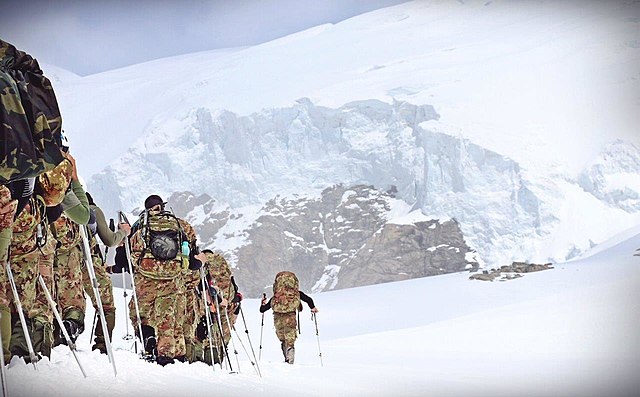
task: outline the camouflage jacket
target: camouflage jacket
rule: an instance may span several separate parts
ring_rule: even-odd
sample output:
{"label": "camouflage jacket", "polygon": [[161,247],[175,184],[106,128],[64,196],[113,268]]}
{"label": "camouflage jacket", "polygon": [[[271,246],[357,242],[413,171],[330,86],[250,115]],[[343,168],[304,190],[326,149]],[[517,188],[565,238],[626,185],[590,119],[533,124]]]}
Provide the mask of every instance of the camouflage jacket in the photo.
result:
{"label": "camouflage jacket", "polygon": [[[160,260],[155,258],[151,252],[145,239],[147,230],[145,223],[153,222],[152,217],[158,217],[162,216],[160,212],[156,211],[149,211],[147,222],[142,219],[139,222],[140,225],[132,236],[130,241],[131,245],[131,252],[132,260],[135,266],[135,270],[145,277],[161,280],[169,280],[185,274],[190,271],[188,268],[188,259],[179,254],[175,259],[169,260]],[[197,241],[195,232],[190,224],[184,220],[178,218],[179,225],[189,244],[192,252],[196,247]]]}

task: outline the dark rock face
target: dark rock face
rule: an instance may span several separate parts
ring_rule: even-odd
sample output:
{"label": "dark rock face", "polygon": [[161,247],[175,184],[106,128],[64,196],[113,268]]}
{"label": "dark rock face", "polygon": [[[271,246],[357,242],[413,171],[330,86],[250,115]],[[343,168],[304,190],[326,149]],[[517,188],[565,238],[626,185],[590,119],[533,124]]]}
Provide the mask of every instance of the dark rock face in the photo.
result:
{"label": "dark rock face", "polygon": [[554,268],[551,263],[540,264],[521,262],[514,262],[510,265],[505,265],[500,267],[500,269],[491,269],[491,271],[484,271],[481,273],[474,274],[468,278],[471,280],[490,281],[494,281],[495,279],[499,279],[499,281],[505,281],[523,277],[523,273],[529,273],[552,269]]}
{"label": "dark rock face", "polygon": [[380,233],[372,236],[358,253],[340,273],[337,288],[343,288],[350,287],[357,283],[372,284],[416,278],[461,271],[470,267],[475,268],[477,264],[467,261],[467,255],[471,250],[466,244],[457,222],[452,220],[441,223],[437,220],[426,222],[421,222],[411,225],[405,225],[385,224]]}
{"label": "dark rock face", "polygon": [[[301,289],[312,292],[374,284],[460,271],[478,266],[472,256],[456,220],[430,220],[407,224],[389,223],[394,202],[395,187],[391,187],[385,192],[378,191],[372,186],[360,185],[348,187],[337,185],[324,190],[319,198],[312,199],[304,197],[284,198],[276,197],[263,206],[254,222],[245,230],[235,232],[245,238],[244,244],[225,254],[235,265],[234,274],[243,292],[250,297],[258,297],[264,292],[270,293],[273,278],[278,271],[287,270],[295,272],[299,278]],[[201,246],[216,247],[215,240],[220,237],[221,228],[238,216],[227,210],[216,209],[215,200],[206,195],[196,196],[187,192],[173,194],[168,200],[177,215],[190,221],[199,235]]]}

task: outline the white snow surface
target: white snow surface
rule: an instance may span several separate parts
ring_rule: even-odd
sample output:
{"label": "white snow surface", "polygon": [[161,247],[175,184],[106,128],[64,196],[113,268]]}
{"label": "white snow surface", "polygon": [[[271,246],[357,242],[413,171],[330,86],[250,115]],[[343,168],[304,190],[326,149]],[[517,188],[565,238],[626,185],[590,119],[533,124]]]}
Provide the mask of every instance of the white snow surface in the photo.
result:
{"label": "white snow surface", "polygon": [[[274,396],[290,395],[311,396],[347,395],[400,396],[632,396],[640,389],[640,335],[637,331],[640,312],[640,255],[640,233],[629,238],[607,241],[606,248],[585,259],[555,265],[555,269],[529,274],[512,281],[494,283],[468,280],[468,272],[314,294],[313,298],[318,308],[318,338],[307,307],[301,314],[301,334],[296,344],[296,364],[283,364],[269,311],[264,318],[262,358],[259,363],[263,378],[257,375],[238,342],[240,374],[231,374],[218,366],[215,371],[202,363],[186,364],[180,363],[164,367],[142,361],[129,349],[130,343],[122,339],[125,329],[122,289],[116,288],[117,320],[114,335],[114,355],[119,375],[114,376],[107,357],[91,351],[88,339],[93,315],[90,309],[87,314],[84,333],[78,340],[78,356],[88,375],[84,380],[67,346],[60,346],[53,349],[52,360],[41,360],[36,371],[20,359],[14,357],[7,369],[9,396],[123,396],[134,395],[173,396],[177,395]],[[259,356],[260,320],[257,300],[244,300],[243,307],[253,345]],[[248,349],[241,317],[236,325]],[[323,367],[320,363],[318,340],[322,353]]]}

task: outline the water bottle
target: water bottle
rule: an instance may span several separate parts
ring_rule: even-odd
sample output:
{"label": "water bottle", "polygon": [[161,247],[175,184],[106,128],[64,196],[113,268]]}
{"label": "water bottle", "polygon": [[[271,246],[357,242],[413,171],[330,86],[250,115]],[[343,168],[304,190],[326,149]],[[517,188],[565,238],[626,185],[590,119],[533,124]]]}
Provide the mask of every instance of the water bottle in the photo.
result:
{"label": "water bottle", "polygon": [[187,241],[183,241],[181,246],[182,254],[187,257],[190,255],[190,251],[189,242]]}

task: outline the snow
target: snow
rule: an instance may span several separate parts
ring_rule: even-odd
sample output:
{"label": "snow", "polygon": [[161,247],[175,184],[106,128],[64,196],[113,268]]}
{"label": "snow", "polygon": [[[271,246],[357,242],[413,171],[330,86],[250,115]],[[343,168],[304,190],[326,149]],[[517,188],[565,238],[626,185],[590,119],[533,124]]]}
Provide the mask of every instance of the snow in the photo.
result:
{"label": "snow", "polygon": [[[122,339],[125,332],[122,289],[114,289],[118,315],[114,333],[115,359],[119,374],[115,378],[106,356],[90,351],[89,335],[93,313],[88,309],[84,333],[78,341],[78,356],[89,377],[84,380],[66,346],[54,348],[51,361],[39,362],[37,371],[15,357],[6,370],[10,396],[57,395],[63,396],[190,395],[211,393],[234,396],[255,395],[291,395],[314,396],[341,395],[408,395],[475,396],[481,395],[584,396],[633,396],[640,386],[637,374],[640,369],[640,336],[637,332],[638,306],[640,295],[640,257],[634,255],[640,247],[640,236],[636,229],[607,243],[607,248],[587,258],[554,265],[555,269],[528,274],[516,280],[494,283],[468,280],[467,272],[315,294],[313,298],[318,308],[318,339],[307,307],[301,314],[301,334],[296,344],[296,365],[283,364],[270,313],[264,316],[262,359],[259,363],[263,378],[257,376],[237,340],[241,374],[233,374],[198,363],[170,365],[164,368],[141,360],[129,349],[131,343]],[[259,300],[244,300],[243,309],[254,348],[258,349],[261,317],[258,311]],[[241,317],[236,326],[249,350]],[[318,356],[318,340],[322,351],[323,367]]]}

